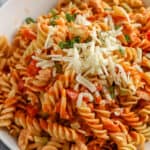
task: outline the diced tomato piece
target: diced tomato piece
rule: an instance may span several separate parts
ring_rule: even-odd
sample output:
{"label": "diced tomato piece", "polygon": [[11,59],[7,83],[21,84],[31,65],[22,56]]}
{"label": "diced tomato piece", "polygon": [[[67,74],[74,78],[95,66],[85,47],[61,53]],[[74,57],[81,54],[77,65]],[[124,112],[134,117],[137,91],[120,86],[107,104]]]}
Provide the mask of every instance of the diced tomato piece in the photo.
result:
{"label": "diced tomato piece", "polygon": [[19,91],[23,91],[24,89],[24,82],[21,78],[18,83],[18,87]]}
{"label": "diced tomato piece", "polygon": [[92,22],[96,20],[100,17],[97,13],[96,15],[89,16],[87,19]]}
{"label": "diced tomato piece", "polygon": [[55,112],[60,113],[60,102],[58,102],[55,107]]}
{"label": "diced tomato piece", "polygon": [[25,39],[31,40],[35,40],[36,38],[36,34],[32,31],[28,29],[23,29],[22,32],[22,37]]}
{"label": "diced tomato piece", "polygon": [[150,41],[150,29],[146,34],[146,38]]}
{"label": "diced tomato piece", "polygon": [[89,102],[89,98],[87,97],[83,97],[83,101],[88,102]]}
{"label": "diced tomato piece", "polygon": [[102,85],[100,83],[97,87],[97,89],[98,91],[102,91]]}
{"label": "diced tomato piece", "polygon": [[28,115],[32,117],[36,116],[39,110],[37,106],[35,105],[36,106],[30,105],[29,104],[26,108]]}
{"label": "diced tomato piece", "polygon": [[137,132],[133,131],[132,132],[131,130],[130,135],[133,139],[136,139],[137,137]]}
{"label": "diced tomato piece", "polygon": [[121,131],[118,125],[113,123],[110,119],[104,118],[102,118],[102,121],[105,129],[106,128],[108,131],[113,132],[120,132]]}
{"label": "diced tomato piece", "polygon": [[97,96],[95,99],[95,103],[98,104],[99,104],[101,100],[101,96]]}
{"label": "diced tomato piece", "polygon": [[5,100],[5,106],[8,107],[17,103],[17,98],[15,97],[11,97],[13,98],[9,98]]}
{"label": "diced tomato piece", "polygon": [[40,70],[37,66],[36,68],[36,61],[34,60],[32,60],[27,68],[27,71],[30,76],[34,76],[38,74],[39,69]]}
{"label": "diced tomato piece", "polygon": [[126,20],[126,18],[122,16],[113,16],[114,22],[116,22],[116,23],[121,21]]}
{"label": "diced tomato piece", "polygon": [[67,89],[67,93],[68,97],[72,100],[77,100],[78,94],[79,93],[75,91],[70,89]]}
{"label": "diced tomato piece", "polygon": [[40,126],[43,130],[47,131],[48,124],[47,123],[45,120],[40,119]]}

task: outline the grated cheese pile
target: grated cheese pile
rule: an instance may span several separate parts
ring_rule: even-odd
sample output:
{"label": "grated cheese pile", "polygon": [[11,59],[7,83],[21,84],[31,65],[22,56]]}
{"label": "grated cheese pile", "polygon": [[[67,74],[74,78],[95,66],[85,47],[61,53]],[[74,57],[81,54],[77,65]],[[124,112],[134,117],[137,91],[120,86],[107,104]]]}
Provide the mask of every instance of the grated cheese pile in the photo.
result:
{"label": "grated cheese pile", "polygon": [[[51,55],[52,60],[55,61],[63,61],[68,62],[68,68],[73,68],[79,76],[77,76],[77,81],[88,88],[91,92],[92,92],[96,91],[93,85],[90,81],[87,81],[86,77],[89,75],[93,75],[93,76],[97,75],[101,77],[102,76],[104,76],[110,80],[111,77],[111,83],[114,83],[113,82],[117,85],[121,87],[130,88],[134,93],[136,90],[134,86],[133,87],[132,81],[129,76],[131,75],[127,74],[126,74],[122,66],[116,62],[115,61],[113,57],[112,52],[117,50],[121,47],[122,48],[124,48],[116,37],[121,34],[122,34],[121,29],[115,30],[113,29],[109,31],[103,32],[94,28],[91,32],[92,41],[91,39],[91,41],[87,43],[83,43],[75,44],[73,48],[68,49],[64,49],[64,52],[66,52],[66,56],[55,55]],[[118,68],[119,71],[116,73],[115,69]]]}
{"label": "grated cheese pile", "polygon": [[[116,37],[122,34],[122,27],[116,30],[112,19],[111,16],[107,16],[104,20],[110,27],[111,29],[107,31],[103,31],[102,32],[100,28],[93,27],[90,31],[90,33],[91,41],[90,41],[86,43],[78,43],[74,44],[73,48],[69,48],[67,49],[65,48],[61,50],[64,51],[65,55],[49,55],[48,57],[51,61],[45,60],[38,62],[38,67],[40,67],[44,68],[54,66],[53,62],[57,61],[64,62],[67,64],[67,68],[73,68],[77,74],[76,81],[80,84],[84,86],[92,92],[96,92],[96,86],[87,78],[90,76],[99,76],[100,79],[102,79],[102,85],[107,87],[108,83],[110,85],[114,84],[121,88],[128,88],[132,91],[133,95],[136,91],[136,87],[133,82],[132,78],[130,78],[130,74],[125,72],[124,68],[117,62],[113,53],[114,51],[118,51],[121,48],[124,52],[126,48],[122,46],[120,41]],[[50,26],[49,29],[49,33],[44,47],[47,48],[51,46],[55,46],[53,41],[51,37],[56,31],[57,33],[57,27],[54,27]],[[88,21],[85,16],[79,15],[78,14],[74,23],[86,26],[92,26],[91,22]],[[138,58],[137,62],[141,62],[142,51],[138,48]],[[109,100],[110,98],[110,93],[109,95]],[[118,71],[115,70],[117,69]]]}

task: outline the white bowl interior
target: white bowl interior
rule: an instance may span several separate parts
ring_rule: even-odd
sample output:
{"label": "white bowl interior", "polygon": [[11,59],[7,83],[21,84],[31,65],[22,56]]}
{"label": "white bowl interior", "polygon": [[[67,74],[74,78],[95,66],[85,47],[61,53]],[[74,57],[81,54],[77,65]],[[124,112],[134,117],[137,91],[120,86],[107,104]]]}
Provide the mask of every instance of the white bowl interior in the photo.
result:
{"label": "white bowl interior", "polygon": [[26,17],[33,17],[33,18],[45,13],[50,10],[50,8],[54,6],[55,5],[57,1],[55,0],[8,0],[0,10],[0,35],[6,35],[10,41],[11,37],[12,39],[12,36],[16,30],[23,22]]}

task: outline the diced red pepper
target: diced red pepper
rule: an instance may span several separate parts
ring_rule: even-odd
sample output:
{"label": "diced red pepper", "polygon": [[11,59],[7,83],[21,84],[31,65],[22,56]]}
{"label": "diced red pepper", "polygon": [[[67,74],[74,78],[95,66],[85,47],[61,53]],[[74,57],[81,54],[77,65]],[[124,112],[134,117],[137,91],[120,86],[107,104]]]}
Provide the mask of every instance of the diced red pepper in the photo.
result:
{"label": "diced red pepper", "polygon": [[36,106],[30,105],[29,104],[26,108],[27,112],[29,116],[34,117],[36,116],[39,110],[37,106],[35,105]]}
{"label": "diced red pepper", "polygon": [[68,97],[72,100],[77,100],[78,94],[79,93],[75,91],[70,89],[67,89],[67,93]]}
{"label": "diced red pepper", "polygon": [[150,41],[150,29],[146,34],[146,38]]}
{"label": "diced red pepper", "polygon": [[37,75],[40,69],[41,68],[36,67],[36,61],[34,60],[32,60],[27,68],[27,71],[30,76],[34,76]]}
{"label": "diced red pepper", "polygon": [[36,35],[32,30],[28,29],[23,29],[22,32],[22,37],[25,39],[31,40],[35,40],[36,39]]}

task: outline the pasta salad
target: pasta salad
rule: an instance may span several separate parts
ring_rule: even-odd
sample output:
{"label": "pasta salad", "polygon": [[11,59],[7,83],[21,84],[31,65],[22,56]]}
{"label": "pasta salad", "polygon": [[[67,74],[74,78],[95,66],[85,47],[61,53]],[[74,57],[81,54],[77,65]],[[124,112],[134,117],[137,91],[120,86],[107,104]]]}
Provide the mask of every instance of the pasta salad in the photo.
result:
{"label": "pasta salad", "polygon": [[49,11],[46,15],[42,15],[35,19],[27,17],[22,25],[18,30],[11,44],[9,44],[5,36],[0,36],[0,127],[8,130],[10,134],[17,139],[20,150],[144,150],[144,144],[150,140],[150,39],[150,9],[145,7],[141,0],[59,0],[57,6]]}

